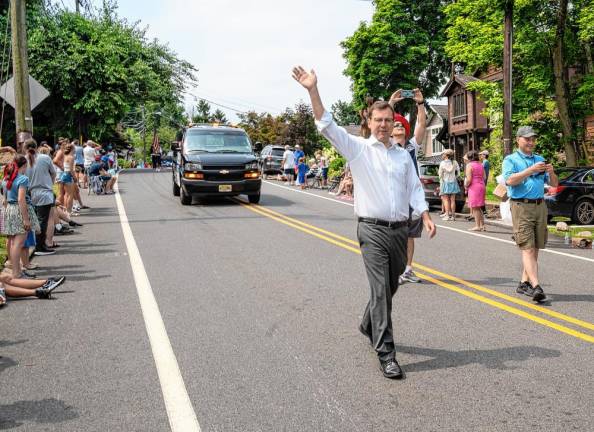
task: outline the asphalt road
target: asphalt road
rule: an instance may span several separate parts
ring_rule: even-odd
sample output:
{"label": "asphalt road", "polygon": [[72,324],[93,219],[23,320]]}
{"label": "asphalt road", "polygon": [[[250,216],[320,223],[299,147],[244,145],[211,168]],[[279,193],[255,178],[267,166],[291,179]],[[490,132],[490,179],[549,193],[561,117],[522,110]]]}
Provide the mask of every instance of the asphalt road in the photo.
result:
{"label": "asphalt road", "polygon": [[[390,381],[382,377],[374,351],[357,329],[369,291],[357,245],[352,205],[317,191],[302,193],[274,182],[264,183],[261,205],[246,205],[244,197],[181,205],[171,192],[170,174],[136,171],[120,175],[120,195],[136,250],[124,236],[115,196],[91,197],[91,210],[79,219],[86,225],[74,235],[57,238],[64,244],[58,255],[35,258],[47,271],[38,274],[66,274],[69,279],[51,301],[17,300],[0,310],[0,430],[47,431],[145,431],[190,430],[194,414],[203,431],[364,431],[387,430],[416,431],[584,431],[592,429],[594,391],[592,366],[594,357],[594,253],[564,249],[562,243],[540,256],[541,278],[550,301],[539,307],[514,293],[520,269],[519,255],[506,229],[494,228],[484,234],[471,234],[469,222],[439,222],[437,238],[418,240],[415,263],[424,283],[403,285],[395,296],[393,316],[398,359],[408,376],[404,381]],[[192,415],[179,414],[187,406]]]}

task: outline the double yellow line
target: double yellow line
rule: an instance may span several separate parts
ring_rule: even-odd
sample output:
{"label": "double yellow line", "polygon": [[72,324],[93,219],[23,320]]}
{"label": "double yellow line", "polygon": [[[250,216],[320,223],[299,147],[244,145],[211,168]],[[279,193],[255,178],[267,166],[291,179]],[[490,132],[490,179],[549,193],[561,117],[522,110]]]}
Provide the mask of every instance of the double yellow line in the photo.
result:
{"label": "double yellow line", "polygon": [[[478,301],[572,336],[590,343],[594,343],[594,336],[573,329],[564,325],[549,320],[515,307],[476,293],[476,291],[492,296],[537,312],[594,332],[594,324],[581,320],[482,286],[413,262],[413,267],[425,273],[416,272],[418,276],[436,285]],[[348,238],[287,216],[262,206],[253,204],[248,204],[238,199],[234,200],[247,209],[253,212],[293,228],[339,247],[357,254],[361,254],[358,242]]]}

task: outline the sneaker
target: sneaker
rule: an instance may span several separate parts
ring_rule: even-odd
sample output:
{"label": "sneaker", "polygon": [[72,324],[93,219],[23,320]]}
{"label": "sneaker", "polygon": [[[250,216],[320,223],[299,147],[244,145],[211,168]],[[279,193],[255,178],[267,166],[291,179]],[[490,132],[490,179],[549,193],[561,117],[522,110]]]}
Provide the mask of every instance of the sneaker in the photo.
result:
{"label": "sneaker", "polygon": [[59,229],[55,229],[55,233],[56,235],[60,235],[69,234],[74,232],[75,231],[65,225],[61,225],[63,226]]}
{"label": "sneaker", "polygon": [[82,208],[78,205],[73,205],[73,211],[75,212],[79,212],[81,209]]}
{"label": "sneaker", "polygon": [[70,227],[77,227],[75,226],[81,227],[84,225],[77,222],[76,221],[70,220],[68,223]]}
{"label": "sneaker", "polygon": [[57,252],[53,249],[46,247],[42,248],[40,248],[35,250],[35,255],[40,256],[51,255],[56,253]]}
{"label": "sneaker", "polygon": [[36,278],[36,274],[34,272],[27,270],[23,269],[21,274],[22,276],[22,278],[29,279],[34,279]]}
{"label": "sneaker", "polygon": [[90,207],[86,205],[83,205],[79,208],[82,209],[90,209]]}
{"label": "sneaker", "polygon": [[75,216],[73,217],[79,216],[81,216],[79,215],[81,214],[76,211],[72,211],[70,214],[70,216]]}
{"label": "sneaker", "polygon": [[421,283],[422,281],[412,270],[408,270],[403,273],[399,278],[407,282],[417,283]]}
{"label": "sneaker", "polygon": [[406,284],[406,280],[403,280],[405,279],[401,276],[399,276],[398,279],[398,284],[399,286],[404,284],[405,282]]}
{"label": "sneaker", "polygon": [[51,288],[52,290],[63,283],[66,279],[66,277],[65,276],[62,276],[58,277],[51,277],[47,278],[47,281],[43,284],[41,288]]}
{"label": "sneaker", "polygon": [[546,299],[546,296],[543,290],[540,286],[541,285],[536,285],[533,289],[533,295],[532,297],[533,301],[537,302],[541,302]]}
{"label": "sneaker", "polygon": [[39,265],[35,263],[31,262],[25,268],[28,270],[34,270],[39,268]]}
{"label": "sneaker", "polygon": [[60,285],[64,282],[65,278],[63,276],[55,279],[50,277],[43,286],[35,290],[35,294],[38,298],[43,299],[50,299],[51,297],[52,291],[56,289]]}
{"label": "sneaker", "polygon": [[518,286],[516,290],[517,293],[526,295],[532,297],[534,294],[534,289],[529,281],[521,281],[518,285]]}

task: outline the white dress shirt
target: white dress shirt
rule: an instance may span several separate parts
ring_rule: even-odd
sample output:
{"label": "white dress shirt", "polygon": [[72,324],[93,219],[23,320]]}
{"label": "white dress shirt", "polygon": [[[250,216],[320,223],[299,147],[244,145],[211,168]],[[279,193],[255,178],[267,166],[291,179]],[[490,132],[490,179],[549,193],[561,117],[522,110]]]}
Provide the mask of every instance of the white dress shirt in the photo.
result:
{"label": "white dress shirt", "polygon": [[324,112],[322,117],[316,124],[319,130],[346,159],[349,163],[353,177],[354,189],[354,208],[356,216],[382,219],[389,221],[406,221],[409,217],[409,207],[413,209],[412,218],[417,220],[423,212],[428,210],[423,189],[420,181],[408,152],[393,142],[390,148],[386,148],[384,144],[373,136],[369,138],[357,137],[349,134],[335,123],[330,113]]}

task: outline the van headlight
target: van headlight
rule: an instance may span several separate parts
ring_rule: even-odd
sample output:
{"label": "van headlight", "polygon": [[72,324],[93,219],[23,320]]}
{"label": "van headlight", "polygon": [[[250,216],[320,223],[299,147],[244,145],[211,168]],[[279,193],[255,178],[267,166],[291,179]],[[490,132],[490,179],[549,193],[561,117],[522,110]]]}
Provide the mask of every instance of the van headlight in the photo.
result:
{"label": "van headlight", "polygon": [[252,161],[254,162],[247,163],[245,167],[245,169],[258,169],[258,162],[256,161]]}
{"label": "van headlight", "polygon": [[202,165],[199,163],[186,163],[184,166],[184,170],[189,171],[195,171],[202,170]]}

